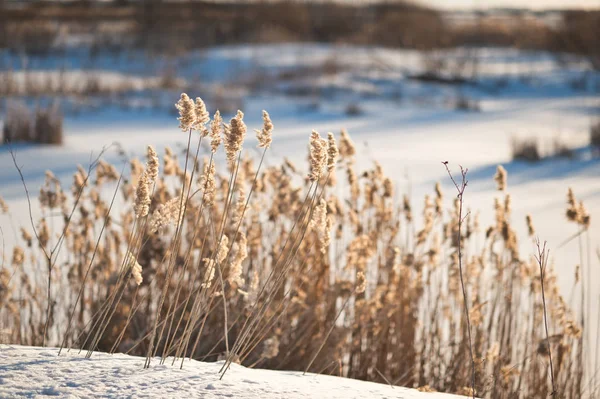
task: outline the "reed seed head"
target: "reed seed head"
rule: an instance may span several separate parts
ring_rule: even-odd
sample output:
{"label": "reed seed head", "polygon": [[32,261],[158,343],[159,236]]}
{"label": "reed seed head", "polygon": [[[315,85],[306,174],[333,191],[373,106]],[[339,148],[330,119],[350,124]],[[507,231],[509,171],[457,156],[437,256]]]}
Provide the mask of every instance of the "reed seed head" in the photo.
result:
{"label": "reed seed head", "polygon": [[138,286],[143,282],[142,271],[142,266],[138,262],[134,255],[128,251],[126,257],[125,270],[127,271],[131,270],[131,275]]}
{"label": "reed seed head", "polygon": [[214,162],[204,163],[204,172],[201,181],[201,185],[203,189],[203,200],[207,207],[211,207],[214,203],[216,194],[215,166]]}
{"label": "reed seed head", "polygon": [[532,237],[535,235],[535,229],[532,222],[532,218],[531,215],[527,214],[526,217],[526,222],[528,229],[528,234],[531,238]]}
{"label": "reed seed head", "polygon": [[160,231],[160,229],[168,225],[173,224],[180,225],[183,219],[183,212],[180,211],[181,197],[177,196],[162,204],[155,210],[149,220],[149,233],[156,233]]}
{"label": "reed seed head", "polygon": [[494,177],[495,183],[496,181],[498,191],[505,191],[507,186],[507,173],[505,169],[502,165],[498,165],[496,173]]}
{"label": "reed seed head", "polygon": [[247,244],[247,240],[246,236],[243,232],[239,232],[238,236],[239,238],[236,244],[236,251],[231,263],[229,273],[228,280],[230,284],[234,284],[240,287],[244,285],[245,281],[242,277],[243,271],[243,264],[244,260],[248,257]]}
{"label": "reed seed head", "polygon": [[157,154],[153,147],[149,145],[147,148],[147,161],[146,168],[150,181],[154,183],[158,177],[159,169],[159,159]]}
{"label": "reed seed head", "polygon": [[192,129],[193,129],[196,123],[196,115],[195,106],[194,102],[190,99],[186,93],[182,93],[179,101],[175,105],[180,115],[178,119],[180,122],[179,128],[184,132],[187,132]]}
{"label": "reed seed head", "polygon": [[274,126],[267,111],[263,110],[262,112],[263,122],[263,126],[262,130],[256,130],[258,142],[258,148],[269,148],[271,144],[272,140],[272,133]]}
{"label": "reed seed head", "polygon": [[323,170],[327,161],[327,141],[320,136],[319,133],[313,130],[310,137],[310,166],[309,181],[317,181],[322,175]]}
{"label": "reed seed head", "polygon": [[135,214],[137,218],[141,218],[147,216],[149,212],[151,200],[149,187],[151,183],[148,176],[147,170],[144,170],[138,181],[136,192],[136,196],[134,208]]}
{"label": "reed seed head", "polygon": [[223,234],[217,253],[217,263],[220,264],[224,261],[227,256],[228,252],[228,248],[229,240],[227,236]]}
{"label": "reed seed head", "polygon": [[243,112],[238,110],[236,117],[232,118],[229,125],[225,125],[225,135],[224,144],[226,152],[226,156],[230,166],[235,163],[238,153],[241,151],[243,142],[244,141],[247,129],[243,119],[244,115]]}
{"label": "reed seed head", "polygon": [[354,156],[356,152],[355,146],[353,142],[345,129],[344,128],[341,132],[339,147],[339,152],[341,156],[349,161],[352,161]]}
{"label": "reed seed head", "polygon": [[327,159],[327,170],[330,172],[335,168],[339,154],[339,151],[333,133],[329,132],[328,135]]}
{"label": "reed seed head", "polygon": [[222,130],[223,120],[220,114],[220,111],[217,110],[214,115],[213,119],[210,126],[211,148],[212,154],[216,153],[222,141],[221,134]]}
{"label": "reed seed head", "polygon": [[206,123],[210,122],[210,117],[205,105],[204,101],[198,96],[195,101],[194,110],[195,117],[195,121],[193,126],[194,130],[198,130],[201,131],[204,137],[208,133],[205,127]]}

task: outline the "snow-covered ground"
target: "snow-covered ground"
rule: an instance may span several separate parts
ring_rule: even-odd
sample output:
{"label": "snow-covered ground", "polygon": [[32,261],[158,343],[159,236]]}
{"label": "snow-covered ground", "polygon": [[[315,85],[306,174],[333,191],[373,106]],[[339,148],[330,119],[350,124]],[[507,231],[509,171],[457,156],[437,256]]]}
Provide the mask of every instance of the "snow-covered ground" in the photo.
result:
{"label": "snow-covered ground", "polygon": [[0,397],[5,398],[132,398],[254,398],[258,399],[331,398],[347,399],[351,398],[442,399],[460,398],[455,395],[421,392],[417,390],[331,376],[279,371],[252,369],[233,364],[222,380],[218,379],[222,362],[210,363],[186,360],[182,370],[177,364],[174,368],[169,364],[160,365],[158,358],[149,369],[143,369],[144,359],[120,354],[94,353],[89,360],[74,352],[57,356],[58,348],[44,348],[0,345]]}

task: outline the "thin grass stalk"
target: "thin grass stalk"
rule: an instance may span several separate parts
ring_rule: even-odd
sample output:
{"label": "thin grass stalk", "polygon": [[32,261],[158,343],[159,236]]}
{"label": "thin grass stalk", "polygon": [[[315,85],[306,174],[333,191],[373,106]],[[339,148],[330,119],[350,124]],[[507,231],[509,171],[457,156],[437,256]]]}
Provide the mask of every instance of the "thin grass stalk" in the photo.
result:
{"label": "thin grass stalk", "polygon": [[[142,244],[143,234],[145,233],[148,221],[148,217],[146,215],[141,223],[141,228],[137,216],[134,222],[133,227],[128,240],[125,254],[130,253],[137,259]],[[97,320],[90,331],[94,331],[100,320],[100,325],[94,336],[93,342],[98,340],[102,337],[97,335],[100,330],[104,331],[112,317],[113,311],[110,317],[107,319],[108,314],[113,304],[121,283],[125,274],[121,272],[115,286],[115,290],[108,297],[103,305],[102,318]],[[121,263],[121,271],[127,272],[126,268],[127,256],[124,257]],[[84,342],[81,348],[85,347],[86,344],[91,335],[91,332],[90,333]],[[90,357],[95,344],[92,344],[92,351],[87,350]],[[152,192],[153,194],[156,187],[154,182]],[[120,297],[116,306],[120,301]],[[107,325],[103,327],[104,323]]]}
{"label": "thin grass stalk", "polygon": [[[62,240],[67,230],[84,188],[85,184],[81,186],[75,201],[70,215],[67,219],[63,233],[52,250],[48,253],[47,249],[43,246],[39,245],[47,261],[48,269],[47,298],[46,320],[44,326],[42,341],[42,346],[45,347],[48,328],[50,319],[52,270],[58,256],[52,262],[52,256],[56,250],[60,251]],[[42,243],[34,223],[32,211],[30,195],[21,169],[18,165],[16,160],[16,156],[11,145],[9,143],[9,149],[14,165],[18,172],[25,191],[28,204],[28,209],[31,226],[38,243],[38,244]],[[96,160],[91,163],[88,169],[88,173],[84,182],[86,183],[95,166],[105,150],[104,148],[100,153]]]}
{"label": "thin grass stalk", "polygon": [[131,275],[131,271],[126,271],[126,279],[125,277],[118,291],[118,297],[114,306],[111,306],[112,309],[109,316],[107,312],[106,314],[108,316],[97,332],[95,338],[90,347],[86,356],[86,358],[90,358],[93,352],[96,348],[100,340],[104,334],[111,320],[119,305],[125,291],[127,287],[127,283]]}
{"label": "thin grass stalk", "polygon": [[[190,182],[186,196],[185,208],[181,203],[179,211],[178,220],[181,220],[184,213],[187,208],[187,203],[189,202],[192,183],[194,178],[195,170],[196,170],[195,166],[197,163],[203,137],[201,134],[200,136],[194,158],[192,170],[190,176]],[[181,273],[181,278],[177,285],[175,299],[173,303],[178,303],[181,286],[181,282],[187,270],[188,265],[190,256],[193,249],[193,243],[196,236],[196,232],[200,229],[196,226],[194,234],[194,238],[190,244],[190,247],[185,261],[184,262],[184,267]],[[173,314],[171,323],[169,323],[169,327],[166,339],[166,345],[163,351],[167,351],[168,352],[170,344],[170,337],[175,315]],[[184,174],[184,180],[186,177],[187,169]],[[164,363],[164,359],[161,359],[161,364]]]}
{"label": "thin grass stalk", "polygon": [[554,373],[552,357],[551,348],[549,337],[547,313],[545,295],[544,282],[545,272],[547,265],[547,260],[548,252],[546,250],[546,242],[540,249],[540,243],[539,238],[536,244],[538,248],[538,252],[537,259],[539,265],[540,273],[540,281],[541,285],[544,320],[547,347],[549,358],[551,376],[552,388],[552,392],[551,397],[558,393],[554,377]]}
{"label": "thin grass stalk", "polygon": [[[182,354],[183,358],[185,358],[185,354],[187,350],[193,329],[200,315],[195,313],[197,308],[198,310],[198,306],[202,290],[199,290],[195,295],[194,300],[190,313],[182,334],[183,338],[178,349],[178,353]],[[203,240],[202,248],[204,247],[206,240],[206,235]],[[191,293],[188,297],[188,302],[192,295]],[[210,267],[214,267],[211,263]],[[212,304],[212,298],[211,301]],[[210,309],[210,303],[209,306]]]}
{"label": "thin grass stalk", "polygon": [[[198,217],[196,221],[196,228],[194,232],[194,237],[191,242],[195,242],[196,233],[199,231],[200,221],[202,219],[203,211],[205,203],[206,194],[207,193],[203,192]],[[201,291],[198,291],[195,296],[194,301],[192,305],[192,311],[182,334],[184,336],[186,335],[190,320],[192,319],[193,314],[193,309],[195,309]],[[204,251],[207,235],[205,235],[203,239],[200,251],[200,256],[198,268],[199,268],[202,261],[202,255]],[[212,166],[214,155],[213,151],[211,153],[208,169],[209,167],[209,171]],[[191,288],[189,293],[186,299],[186,307],[193,294]],[[215,240],[216,236],[212,238]]]}
{"label": "thin grass stalk", "polygon": [[264,299],[262,297],[266,289],[274,275],[280,260],[284,253],[287,245],[299,221],[304,220],[307,214],[303,212],[306,204],[308,203],[314,182],[312,182],[306,195],[299,213],[290,230],[275,262],[265,282],[262,286],[252,307],[250,313],[242,327],[240,334],[233,347],[230,355],[219,372],[224,374],[224,370],[228,367],[233,357],[232,357],[247,338],[248,335],[258,321],[257,315],[254,313],[261,299],[263,299],[263,304],[261,310],[258,312],[261,312],[265,305]]}
{"label": "thin grass stalk", "polygon": [[73,308],[70,314],[66,330],[61,344],[58,353],[59,356],[62,350],[65,345],[69,335],[72,324],[73,319],[77,306],[85,288],[85,285],[93,264],[103,234],[108,222],[110,213],[114,204],[115,199],[118,192],[119,187],[122,180],[123,170],[117,182],[115,190],[112,197],[111,202],[104,218],[104,221],[97,240],[88,266],[83,279],[81,283],[81,287],[76,298]]}
{"label": "thin grass stalk", "polygon": [[218,244],[213,255],[213,261],[215,261],[222,292],[223,300],[224,324],[224,334],[225,338],[226,352],[229,353],[228,325],[227,302],[225,288],[225,283],[223,277],[221,265],[218,261],[217,256],[222,240],[231,202],[233,199],[233,195],[236,183],[241,157],[241,151],[239,151],[234,173],[232,171],[232,177],[230,180],[230,184],[228,188],[228,193],[225,208],[222,219]]}
{"label": "thin grass stalk", "polygon": [[251,309],[251,313],[246,320],[242,329],[242,335],[236,342],[232,351],[235,351],[243,341],[250,330],[246,330],[246,326],[250,320],[254,321],[254,312],[264,292],[274,275],[280,260],[284,253],[288,243],[299,221],[304,219],[307,215],[303,212],[306,204],[308,203],[314,183],[313,181],[310,186],[298,215],[294,222],[286,239],[279,252],[278,257],[274,263],[274,266],[271,270],[264,284],[263,284]]}
{"label": "thin grass stalk", "polygon": [[[252,334],[247,335],[247,337],[251,337],[251,335],[255,333],[258,327],[258,323],[262,320],[267,309],[273,298],[273,296],[280,287],[284,280],[285,276],[286,276],[292,261],[301,245],[305,235],[308,229],[307,229],[311,219],[314,207],[313,206],[316,195],[318,191],[318,182],[314,192],[310,204],[311,204],[307,212],[302,220],[306,218],[306,222],[301,230],[302,231],[301,236],[294,248],[294,244],[292,244],[292,248],[283,264],[282,270],[279,274],[271,290],[267,293],[267,297],[258,315],[255,317],[257,321],[252,327]],[[247,348],[248,343],[244,342],[245,346],[241,346],[240,352]],[[227,366],[222,373],[220,379],[222,379],[229,366]]]}
{"label": "thin grass stalk", "polygon": [[[127,251],[121,263],[121,272],[116,282],[114,291],[107,300],[108,304],[101,320],[100,325],[92,341],[91,349],[88,349],[88,357],[91,355],[105,331],[121,300],[126,285],[131,275],[131,271],[127,264],[128,260],[127,253],[135,253],[135,257],[137,260],[137,254],[139,253],[141,242],[147,226],[148,219],[146,215],[142,222],[142,227],[136,231],[132,229],[133,240],[128,245]],[[124,288],[119,295],[118,293],[121,288]],[[115,299],[118,294],[118,298],[115,304]],[[112,312],[109,310],[113,308]]]}
{"label": "thin grass stalk", "polygon": [[[170,280],[174,265],[174,255],[178,235],[180,231],[181,224],[182,224],[179,217],[178,220],[175,236],[173,240],[173,246],[171,254],[171,258],[167,266],[167,272],[164,286],[156,311],[154,325],[148,348],[146,359],[144,366],[144,368],[149,368],[151,363],[151,359],[154,355],[155,352],[153,352],[158,324],[164,303],[168,290]],[[181,216],[183,201],[183,197],[185,193],[185,188],[187,168],[189,156],[189,152],[191,141],[192,130],[190,127],[188,137],[188,141],[186,149],[186,157],[184,169],[183,187],[181,191],[180,212],[179,216]],[[163,325],[163,331],[164,329],[164,323]],[[158,347],[158,342],[156,344]]]}
{"label": "thin grass stalk", "polygon": [[[184,312],[188,305],[190,301],[193,294],[193,287],[198,275],[198,270],[200,269],[200,265],[204,248],[206,241],[207,236],[205,235],[203,239],[200,251],[200,255],[199,264],[195,271],[194,276],[190,282],[189,285],[188,293],[185,299],[184,304],[183,310],[179,318],[175,331],[178,331],[184,316]],[[195,307],[196,302],[194,301],[187,321],[182,334],[182,338],[179,345],[177,347],[177,351],[175,357],[176,358],[179,356],[184,337],[186,336],[186,332],[193,314],[193,310]],[[199,230],[200,222],[202,214],[202,209],[204,204],[202,203],[199,211],[199,215],[196,221],[196,228],[194,231],[194,235],[191,241],[192,243],[195,242],[196,237]],[[186,265],[189,260],[191,252],[189,252],[186,261]],[[175,338],[175,333],[173,336],[173,341]]]}
{"label": "thin grass stalk", "polygon": [[[126,353],[127,354],[128,354],[146,339],[150,337],[152,333],[152,329],[148,329],[143,337],[136,342]],[[177,306],[174,311],[178,311],[183,307],[184,303],[182,303]],[[166,319],[159,322],[159,326],[162,326],[165,322],[166,324]],[[141,307],[141,300],[140,302],[137,308],[139,308],[140,305]]]}
{"label": "thin grass stalk", "polygon": [[[589,281],[591,276],[587,275],[587,269],[584,276],[584,270],[583,245],[582,238],[583,230],[581,234],[578,235],[578,239],[580,260],[581,282],[581,316],[580,320],[583,333],[579,339],[578,355],[580,363],[583,364],[587,361],[587,356],[584,351],[584,343],[586,339],[587,335],[585,327],[585,318],[586,300],[585,292],[586,294],[585,286],[586,276]],[[577,394],[581,396],[582,382],[582,375],[577,376],[578,381],[577,385],[578,389]]]}

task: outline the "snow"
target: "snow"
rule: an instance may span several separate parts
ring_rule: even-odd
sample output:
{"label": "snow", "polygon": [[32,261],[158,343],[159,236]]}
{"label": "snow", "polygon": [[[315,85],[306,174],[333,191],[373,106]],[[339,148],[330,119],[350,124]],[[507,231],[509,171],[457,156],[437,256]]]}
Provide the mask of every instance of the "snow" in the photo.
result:
{"label": "snow", "polygon": [[153,398],[256,398],[264,399],[287,398],[356,398],[441,399],[460,398],[455,395],[420,392],[416,390],[332,376],[318,375],[308,373],[252,369],[233,364],[222,380],[219,379],[219,371],[224,362],[208,363],[186,360],[182,370],[178,364],[172,367],[170,359],[162,366],[156,358],[149,369],[143,369],[144,359],[120,354],[94,353],[89,360],[75,351],[57,356],[59,349],[5,345],[0,345],[0,397],[5,398]]}

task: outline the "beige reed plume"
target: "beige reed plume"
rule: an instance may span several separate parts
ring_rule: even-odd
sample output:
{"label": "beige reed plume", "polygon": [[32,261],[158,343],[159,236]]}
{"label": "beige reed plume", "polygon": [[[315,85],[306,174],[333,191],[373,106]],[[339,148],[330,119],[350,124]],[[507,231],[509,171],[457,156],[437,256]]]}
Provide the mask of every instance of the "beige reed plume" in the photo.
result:
{"label": "beige reed plume", "polygon": [[310,181],[317,181],[321,176],[325,165],[327,161],[327,141],[320,136],[319,133],[313,130],[310,137],[310,172],[308,177]]}
{"label": "beige reed plume", "polygon": [[180,128],[183,132],[187,132],[195,126],[196,122],[196,118],[195,105],[193,101],[189,98],[187,94],[182,93],[179,101],[175,105],[178,110],[180,115],[178,119],[180,122]]}
{"label": "beige reed plume", "polygon": [[242,147],[243,141],[244,141],[247,129],[243,120],[244,114],[239,109],[235,117],[231,119],[230,124],[225,126],[225,135],[224,146],[225,146],[227,161],[231,164],[235,163],[236,158]]}
{"label": "beige reed plume", "polygon": [[256,130],[258,142],[259,142],[258,147],[261,148],[269,148],[271,144],[272,140],[272,133],[274,126],[267,111],[263,110],[262,112],[263,122],[263,128],[260,130]]}

